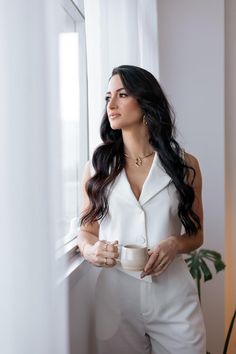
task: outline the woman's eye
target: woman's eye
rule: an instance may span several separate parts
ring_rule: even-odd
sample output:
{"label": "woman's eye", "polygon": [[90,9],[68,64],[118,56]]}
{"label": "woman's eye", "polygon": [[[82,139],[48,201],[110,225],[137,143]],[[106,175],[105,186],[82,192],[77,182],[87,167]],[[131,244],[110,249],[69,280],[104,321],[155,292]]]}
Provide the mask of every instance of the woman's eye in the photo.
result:
{"label": "woman's eye", "polygon": [[[119,93],[119,97],[123,98],[128,96],[128,94],[124,93]],[[109,102],[111,100],[111,96],[106,96],[105,99],[106,102]]]}

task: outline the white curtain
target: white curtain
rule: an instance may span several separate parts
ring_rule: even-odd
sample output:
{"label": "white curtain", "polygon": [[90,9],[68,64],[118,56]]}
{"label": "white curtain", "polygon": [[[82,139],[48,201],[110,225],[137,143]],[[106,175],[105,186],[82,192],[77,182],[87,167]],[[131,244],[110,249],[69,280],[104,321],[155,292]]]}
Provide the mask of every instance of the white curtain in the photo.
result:
{"label": "white curtain", "polygon": [[109,77],[113,67],[124,64],[127,64],[140,66],[150,71],[157,77],[159,76],[158,49],[158,30],[157,7],[157,0],[99,0],[95,1],[85,0],[86,35],[87,47],[88,69],[89,116],[90,138],[90,155],[100,141],[99,136],[99,127],[105,103],[104,98]]}
{"label": "white curtain", "polygon": [[60,123],[58,112],[57,55],[57,27],[56,22],[57,2],[53,0],[27,0],[15,1],[1,0],[0,5],[0,158],[1,165],[0,180],[0,229],[1,233],[0,264],[1,281],[0,292],[0,352],[4,354],[67,354],[67,311],[66,286],[65,282],[57,283],[63,273],[64,264],[55,260],[55,243],[60,234],[61,207],[60,196],[61,183],[60,178]]}

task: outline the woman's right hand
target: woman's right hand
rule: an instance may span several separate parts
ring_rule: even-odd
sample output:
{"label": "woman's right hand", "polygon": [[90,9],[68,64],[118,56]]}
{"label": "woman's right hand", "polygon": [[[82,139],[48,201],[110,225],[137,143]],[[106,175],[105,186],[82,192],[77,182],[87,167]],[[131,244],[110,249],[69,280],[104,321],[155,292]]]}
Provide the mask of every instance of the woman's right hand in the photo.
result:
{"label": "woman's right hand", "polygon": [[117,244],[118,246],[118,241],[115,241],[111,243],[108,242],[103,240],[98,240],[97,242],[92,245],[86,244],[83,249],[83,255],[85,259],[94,265],[100,267],[112,267],[116,265],[116,259],[118,258],[119,254]]}

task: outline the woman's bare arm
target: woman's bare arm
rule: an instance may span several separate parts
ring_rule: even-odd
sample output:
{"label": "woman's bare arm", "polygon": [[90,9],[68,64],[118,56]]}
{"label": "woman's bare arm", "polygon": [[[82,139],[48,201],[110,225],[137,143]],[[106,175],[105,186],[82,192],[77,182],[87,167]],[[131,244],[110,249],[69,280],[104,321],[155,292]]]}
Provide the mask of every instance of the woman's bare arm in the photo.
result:
{"label": "woman's bare arm", "polygon": [[[193,210],[200,220],[201,228],[195,235],[189,235],[185,234],[176,237],[177,245],[177,253],[188,253],[200,247],[203,243],[203,216],[202,193],[202,180],[200,168],[197,160],[194,156],[185,153],[185,157],[186,163],[190,166],[194,168],[195,172],[195,178],[193,184],[193,188],[195,193],[195,197],[193,205]],[[193,177],[193,171],[190,170],[189,182],[190,184]]]}
{"label": "woman's bare arm", "polygon": [[[113,243],[109,243],[105,241],[99,239],[99,224],[96,220],[95,222],[86,224],[81,226],[77,240],[80,251],[84,258],[93,264],[97,266],[102,266],[111,267],[116,264],[116,260],[115,260],[118,256],[117,242]],[[82,182],[82,188],[83,204],[81,210],[82,215],[89,207],[90,202],[86,189],[86,185],[87,181],[91,178],[90,169],[90,164],[91,163],[87,162],[84,171]]]}
{"label": "woman's bare arm", "polygon": [[[99,226],[98,222],[94,222],[94,223],[87,224],[80,227],[80,231],[78,237],[78,246],[82,254],[83,254],[85,246],[88,245],[94,245],[98,240],[99,230]],[[91,178],[90,169],[90,165],[89,161],[88,161],[85,166],[84,172],[82,180],[82,203],[81,214],[83,214],[85,210],[87,210],[89,206],[89,199],[86,190],[86,185],[87,181]]]}

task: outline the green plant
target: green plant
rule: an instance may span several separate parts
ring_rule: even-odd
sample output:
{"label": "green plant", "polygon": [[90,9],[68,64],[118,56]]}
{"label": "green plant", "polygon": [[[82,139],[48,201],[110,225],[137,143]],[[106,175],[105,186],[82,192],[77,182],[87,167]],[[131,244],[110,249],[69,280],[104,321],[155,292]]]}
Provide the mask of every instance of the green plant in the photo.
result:
{"label": "green plant", "polygon": [[[211,250],[205,249],[202,249],[189,253],[185,260],[188,266],[190,272],[194,279],[196,280],[199,298],[201,302],[201,279],[203,278],[205,282],[211,280],[213,276],[211,271],[207,263],[208,262],[212,262],[214,265],[216,273],[220,272],[220,271],[224,270],[225,266],[220,253]],[[236,308],[233,315],[231,320],[224,345],[223,354],[227,354],[228,347],[236,316]],[[207,354],[211,354],[208,351]]]}
{"label": "green plant", "polygon": [[188,254],[188,256],[185,260],[188,266],[190,272],[193,277],[196,281],[197,285],[198,293],[200,301],[201,301],[201,279],[203,278],[205,282],[211,280],[213,276],[211,271],[207,263],[207,262],[211,262],[214,264],[215,270],[217,273],[223,270],[224,270],[225,266],[224,262],[222,260],[221,254],[215,251],[210,250],[206,249],[202,249],[195,251]]}

